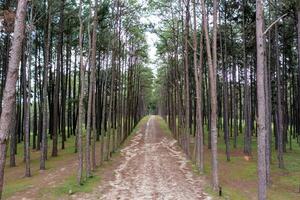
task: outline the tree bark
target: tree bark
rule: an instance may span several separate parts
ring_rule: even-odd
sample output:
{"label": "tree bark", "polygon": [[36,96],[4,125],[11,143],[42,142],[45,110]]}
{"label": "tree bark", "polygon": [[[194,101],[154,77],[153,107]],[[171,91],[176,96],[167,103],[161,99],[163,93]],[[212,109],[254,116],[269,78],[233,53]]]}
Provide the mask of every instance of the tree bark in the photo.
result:
{"label": "tree bark", "polygon": [[[203,53],[203,33],[201,34],[200,45],[200,59],[198,64],[197,55],[197,49],[198,45],[197,38],[197,23],[196,8],[196,4],[195,0],[194,1],[193,6],[194,14],[193,12],[194,18],[194,34],[193,32],[194,40],[194,71],[196,90],[196,146],[196,163],[201,174],[202,173],[204,172],[204,164],[203,137],[203,128],[202,109],[202,75]],[[176,123],[176,117],[174,118],[175,122],[173,123]]]}
{"label": "tree bark", "polygon": [[80,60],[80,91],[79,104],[78,123],[78,130],[77,134],[78,134],[77,138],[78,160],[78,165],[77,182],[80,186],[82,184],[83,164],[83,155],[82,138],[83,124],[84,118],[83,120],[84,114],[84,105],[83,98],[84,100],[85,80],[85,67],[83,63],[83,33],[82,4],[82,0],[80,0],[79,19],[80,23],[79,36],[79,40]]}
{"label": "tree bark", "polygon": [[[92,115],[91,117],[92,112],[93,92],[93,87],[92,80],[95,75],[94,73],[95,73],[93,69],[94,65],[90,65],[89,74],[89,83],[87,87],[88,87],[88,101],[86,117],[86,136],[85,155],[85,162],[86,174],[86,178],[88,178],[92,176],[91,171],[91,156],[90,158],[91,152],[91,121]],[[88,46],[90,53],[92,50],[92,44],[90,30],[90,24],[88,24],[88,41],[89,46]],[[90,0],[89,5],[89,17],[91,20],[92,16],[92,3]]]}
{"label": "tree bark", "polygon": [[24,151],[25,157],[25,167],[26,165],[25,173],[25,177],[29,177],[31,176],[30,165],[30,147],[29,149],[30,141],[30,107],[31,87],[31,65],[32,55],[31,57],[32,49],[32,45],[33,41],[32,39],[33,23],[32,19],[33,15],[33,8],[31,4],[30,15],[30,21],[27,38],[27,42],[26,53],[28,56],[26,65],[27,69],[27,71],[25,67],[25,80],[24,101],[24,117],[25,121],[24,124],[25,144],[25,153]]}
{"label": "tree bark", "polygon": [[[243,57],[244,77],[244,104],[244,116],[245,122],[244,141],[244,153],[249,156],[252,154],[251,151],[251,124],[251,91],[249,88],[249,78],[248,74],[250,70],[247,63],[246,41],[246,30],[245,13],[245,9],[246,3],[245,5],[245,0],[243,0]],[[250,87],[251,85],[251,80],[250,82]]]}
{"label": "tree bark", "polygon": [[[217,37],[217,14],[218,4],[217,0],[213,1],[214,6],[213,22],[214,26],[213,31],[213,49],[211,52],[211,47],[208,29],[208,25],[207,14],[205,6],[204,0],[201,0],[202,8],[202,12],[204,24],[204,31],[206,40],[207,58],[208,65],[209,69],[210,93],[210,98],[211,100],[210,107],[211,105],[210,124],[211,141],[212,163],[212,186],[215,191],[218,189],[219,185],[218,172],[217,149],[217,103],[216,78],[217,56],[217,45],[216,41]],[[213,53],[213,58],[211,57]]]}
{"label": "tree bark", "polygon": [[264,29],[264,23],[263,4],[263,0],[256,0],[256,34],[257,56],[257,94],[258,116],[257,120],[258,130],[258,188],[258,200],[264,200],[267,198],[266,189],[267,191],[266,184],[266,134],[267,134],[266,130],[266,126],[265,119],[266,121],[266,116],[265,112],[266,106],[265,76],[265,46],[264,33],[263,35]]}
{"label": "tree bark", "polygon": [[276,64],[276,78],[277,96],[276,94],[277,100],[277,132],[277,145],[278,145],[277,149],[278,167],[282,169],[284,168],[283,153],[283,114],[282,105],[281,78],[279,55],[279,45],[278,26],[279,25],[275,24],[275,44]]}
{"label": "tree bark", "polygon": [[190,91],[189,84],[190,86],[189,75],[189,47],[188,43],[189,37],[189,33],[190,25],[189,27],[190,19],[190,13],[189,8],[190,2],[191,1],[187,0],[186,6],[185,33],[184,59],[184,64],[185,70],[184,74],[185,74],[184,78],[185,82],[185,96],[184,94],[185,100],[185,144],[184,142],[185,147],[185,151],[188,157],[190,154],[190,148],[189,150],[190,143],[189,135],[190,137]]}
{"label": "tree bark", "polygon": [[[229,123],[228,116],[228,75],[227,70],[228,66],[227,55],[227,36],[226,32],[227,28],[227,4],[225,2],[225,24],[224,43],[224,54],[223,56],[222,43],[223,45],[222,37],[222,33],[220,33],[220,42],[221,48],[220,46],[221,51],[222,61],[222,65],[223,87],[223,121],[224,133],[224,137],[226,149],[226,157],[227,161],[230,161],[229,142],[229,128],[228,121]],[[233,97],[231,98],[234,98],[234,94]]]}
{"label": "tree bark", "polygon": [[40,170],[44,170],[46,169],[45,164],[45,162],[47,158],[47,146],[48,146],[47,142],[48,112],[48,71],[50,55],[50,49],[51,29],[51,2],[52,1],[48,0],[48,19],[47,36],[45,36],[45,52],[44,57],[45,55],[44,64],[44,73],[43,78],[44,84],[43,82],[42,101],[42,116],[43,114],[42,121],[42,130],[41,147],[40,168]]}
{"label": "tree bark", "polygon": [[96,75],[95,77],[96,71],[96,55],[97,47],[96,49],[97,39],[97,31],[98,17],[97,13],[98,9],[98,0],[95,0],[94,14],[93,23],[92,42],[92,51],[91,55],[92,67],[92,75],[91,79],[93,99],[92,104],[92,128],[93,132],[92,151],[92,169],[95,170],[96,166],[96,152],[95,154],[96,148],[97,131],[96,124],[96,79]]}
{"label": "tree bark", "polygon": [[[298,60],[298,90],[297,88],[298,95],[298,99],[300,96],[300,2],[298,1],[296,14],[297,20],[297,44]],[[299,135],[300,127],[298,122],[297,124],[299,125],[296,125],[298,133],[297,141],[299,141]],[[300,101],[296,101],[298,102],[298,112],[297,117],[299,121],[300,105]]]}
{"label": "tree bark", "polygon": [[0,119],[0,198],[1,198],[3,186],[4,176],[4,171],[6,156],[6,150],[7,144],[11,131],[13,121],[13,117],[15,108],[16,94],[16,84],[18,77],[19,64],[21,60],[22,48],[22,44],[24,36],[26,10],[27,4],[27,0],[19,0],[16,13],[16,17],[13,37],[9,60],[6,83],[3,94],[2,107],[2,111]]}
{"label": "tree bark", "polygon": [[[59,122],[60,122],[59,107],[60,83],[62,78],[61,75],[61,71],[63,64],[62,60],[63,56],[62,47],[63,49],[63,41],[64,21],[64,10],[65,0],[61,0],[60,9],[59,33],[58,35],[57,44],[57,60],[56,73],[54,90],[53,109],[53,129],[52,138],[53,142],[52,151],[52,156],[55,157],[58,155],[58,142]],[[65,130],[63,132],[64,136],[65,134]],[[62,128],[65,129],[65,127]]]}

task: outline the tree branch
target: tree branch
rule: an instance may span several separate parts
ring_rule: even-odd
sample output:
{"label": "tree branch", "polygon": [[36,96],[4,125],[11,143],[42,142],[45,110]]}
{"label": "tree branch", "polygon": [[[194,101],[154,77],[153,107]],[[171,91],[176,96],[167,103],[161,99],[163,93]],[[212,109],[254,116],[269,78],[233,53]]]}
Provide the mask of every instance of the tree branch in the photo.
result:
{"label": "tree branch", "polygon": [[275,21],[267,28],[263,34],[264,36],[267,32],[268,33],[269,30],[280,20],[288,15],[288,13],[285,14],[280,17]]}

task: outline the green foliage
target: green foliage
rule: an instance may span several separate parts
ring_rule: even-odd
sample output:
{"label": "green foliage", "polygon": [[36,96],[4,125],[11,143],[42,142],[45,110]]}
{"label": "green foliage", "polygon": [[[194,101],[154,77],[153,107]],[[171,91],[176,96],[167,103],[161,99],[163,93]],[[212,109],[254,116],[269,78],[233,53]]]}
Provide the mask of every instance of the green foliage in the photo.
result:
{"label": "green foliage", "polygon": [[78,185],[77,181],[76,176],[71,176],[63,183],[52,189],[51,188],[51,193],[55,196],[60,197],[63,195],[69,194],[70,195],[75,194],[73,193],[83,192],[87,193],[92,192],[96,185],[99,184],[100,178],[99,176],[94,176],[90,178],[83,182],[85,183],[81,185]]}
{"label": "green foliage", "polygon": [[162,118],[163,117],[157,116],[156,115],[156,120],[157,120],[160,126],[160,127],[164,133],[168,134],[170,137],[171,135],[172,134],[170,129],[169,128],[167,124]]}

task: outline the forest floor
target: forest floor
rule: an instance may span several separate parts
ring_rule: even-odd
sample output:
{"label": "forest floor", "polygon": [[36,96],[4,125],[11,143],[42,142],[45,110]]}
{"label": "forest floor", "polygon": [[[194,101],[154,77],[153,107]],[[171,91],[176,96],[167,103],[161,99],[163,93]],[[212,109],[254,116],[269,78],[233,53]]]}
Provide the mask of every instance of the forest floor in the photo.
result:
{"label": "forest floor", "polygon": [[[237,148],[233,148],[233,137],[230,138],[230,161],[227,161],[225,147],[225,143],[220,129],[220,137],[218,137],[218,151],[219,181],[222,191],[224,199],[237,200],[256,200],[257,198],[258,179],[257,174],[257,145],[255,136],[252,139],[252,157],[247,157],[243,152],[243,135],[238,135]],[[274,149],[275,142],[273,140],[272,145],[271,178],[271,183],[268,188],[268,199],[273,200],[293,200],[300,199],[300,146],[294,140],[292,143],[292,150],[287,143],[287,151],[284,156],[285,169],[278,169],[277,153]],[[204,157],[205,165],[205,173],[210,180],[211,175],[211,153],[206,144],[205,147]],[[191,152],[194,152],[194,143],[192,138],[191,143]],[[209,194],[214,195],[215,193],[210,190],[210,186],[206,190]],[[205,135],[207,142],[207,131]]]}
{"label": "forest floor", "polygon": [[[159,117],[146,117],[142,120],[122,146],[113,155],[110,161],[106,162],[95,170],[92,178],[88,178],[82,186],[76,185],[77,156],[74,152],[74,138],[68,138],[65,150],[59,150],[59,157],[51,157],[51,141],[49,141],[49,156],[46,164],[47,170],[39,172],[39,159],[40,153],[32,150],[31,159],[32,178],[23,178],[25,168],[23,160],[23,146],[18,144],[17,167],[11,168],[7,165],[5,172],[4,199],[50,199],[118,199],[207,199],[209,194],[216,199],[208,184],[210,179],[210,151],[205,145],[205,176],[198,175],[196,167],[185,157],[177,143],[172,137],[167,124]],[[257,177],[256,142],[254,137],[252,147],[253,157],[246,158],[243,153],[243,135],[239,135],[238,139],[237,148],[230,148],[231,162],[226,161],[224,140],[219,136],[218,149],[219,176],[223,194],[223,199],[238,200],[257,200]],[[284,155],[285,169],[279,169],[277,165],[276,152],[272,151],[272,158],[271,173],[272,183],[268,189],[268,199],[277,200],[287,200],[300,199],[300,156],[300,146],[293,142],[291,151],[287,146],[287,151]],[[190,146],[193,153],[193,141]]]}
{"label": "forest floor", "polygon": [[101,199],[105,199],[109,200],[116,199],[179,199],[181,200],[186,199],[190,200],[195,199],[211,199],[205,192],[204,194],[205,182],[204,178],[194,174],[191,162],[187,159],[175,140],[161,126],[162,119],[158,117],[152,116],[143,119],[136,128],[131,136],[114,155],[111,160],[95,171],[93,178],[89,178],[83,186],[77,186],[76,181],[77,157],[73,152],[72,143],[67,143],[67,148],[59,153],[59,157],[53,158],[49,157],[47,164],[47,170],[42,172],[38,171],[38,164],[39,156],[38,152],[32,152],[32,168],[33,176],[29,178],[23,178],[24,168],[22,161],[22,155],[18,155],[18,166],[14,168],[7,167],[5,180],[4,199]]}
{"label": "forest floor", "polygon": [[[99,197],[106,200],[119,199],[128,200],[155,199],[189,200],[198,199],[211,199],[203,192],[204,184],[203,177],[195,175],[192,171],[192,166],[179,147],[176,140],[175,140],[161,129],[157,117],[151,116],[148,121],[133,137],[125,148],[121,149],[121,155],[118,166],[112,170],[114,175],[107,180],[103,181],[103,184],[93,191],[95,192],[78,195],[74,195],[72,199],[98,199]],[[110,173],[108,170],[106,173]]]}

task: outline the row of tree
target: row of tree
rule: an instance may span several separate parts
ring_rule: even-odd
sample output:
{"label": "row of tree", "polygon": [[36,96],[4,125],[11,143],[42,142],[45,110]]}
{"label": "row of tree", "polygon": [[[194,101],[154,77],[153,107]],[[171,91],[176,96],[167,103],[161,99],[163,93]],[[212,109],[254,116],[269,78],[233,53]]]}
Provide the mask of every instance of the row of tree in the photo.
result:
{"label": "row of tree", "polygon": [[[109,160],[111,155],[126,138],[140,119],[146,112],[152,90],[153,75],[151,69],[144,66],[148,62],[147,53],[147,45],[144,33],[146,28],[140,21],[141,13],[144,7],[135,1],[131,2],[103,0],[46,0],[42,1],[36,0],[31,1],[23,0],[16,1],[10,0],[0,1],[1,12],[0,55],[1,69],[0,102],[2,103],[0,124],[0,195],[2,191],[7,147],[9,142],[9,167],[16,167],[16,156],[19,144],[24,146],[25,177],[31,176],[30,159],[30,153],[32,149],[40,152],[40,170],[45,170],[47,166],[48,154],[51,149],[51,157],[59,156],[59,149],[65,149],[65,142],[69,140],[74,141],[75,152],[78,156],[78,184],[83,184],[85,179],[91,176],[94,169],[102,164],[104,160]],[[100,144],[100,152],[96,152],[96,144]],[[99,160],[95,155],[100,155]]]}
{"label": "row of tree", "polygon": [[204,169],[204,142],[211,149],[212,159],[212,186],[216,191],[220,185],[218,179],[217,144],[218,137],[223,136],[226,149],[226,157],[229,162],[231,148],[238,148],[238,138],[242,137],[244,155],[249,156],[253,155],[252,144],[257,138],[258,154],[259,199],[266,199],[266,187],[270,182],[270,168],[272,149],[276,149],[278,168],[284,168],[284,154],[288,148],[292,149],[294,143],[300,143],[299,119],[300,107],[299,99],[300,93],[300,8],[299,1],[293,0],[254,1],[250,0],[215,0],[211,1],[197,0],[180,0],[176,1],[152,1],[151,7],[155,10],[160,17],[162,22],[155,31],[159,34],[160,40],[157,45],[161,63],[161,67],[158,73],[158,82],[160,94],[159,111],[166,119],[174,135],[179,141],[188,156],[192,156],[190,145],[191,140],[195,140],[195,161],[201,173]]}

